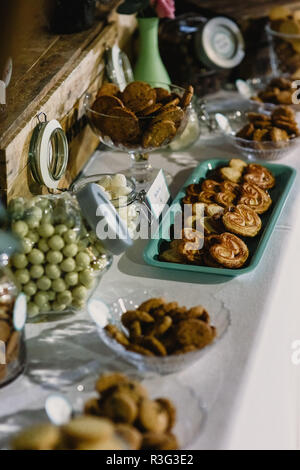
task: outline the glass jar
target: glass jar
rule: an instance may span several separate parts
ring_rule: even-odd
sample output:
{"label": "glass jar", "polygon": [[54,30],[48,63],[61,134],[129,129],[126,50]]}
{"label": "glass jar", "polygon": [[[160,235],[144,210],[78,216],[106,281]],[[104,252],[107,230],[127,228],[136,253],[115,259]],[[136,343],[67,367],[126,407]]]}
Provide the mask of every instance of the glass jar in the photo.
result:
{"label": "glass jar", "polygon": [[134,240],[136,233],[136,231],[140,221],[142,202],[143,196],[137,192],[135,182],[130,178],[126,177],[123,175],[118,175],[127,180],[123,187],[127,189],[127,194],[116,194],[115,191],[111,190],[107,182],[111,181],[112,178],[116,176],[115,174],[105,174],[98,174],[82,178],[77,182],[74,183],[71,188],[75,193],[85,186],[89,183],[98,183],[102,189],[104,189],[110,201],[116,209],[122,219],[126,223],[130,237]]}
{"label": "glass jar", "polygon": [[15,282],[12,274],[7,265],[9,257],[3,253],[0,257],[0,387],[4,386],[19,376],[24,370],[26,359],[26,355],[24,333],[23,329],[26,319],[26,299],[23,293],[21,294]]}
{"label": "glass jar", "polygon": [[12,200],[8,207],[12,231],[21,238],[22,250],[11,257],[10,265],[16,280],[20,283],[22,291],[26,295],[28,311],[28,318],[34,321],[55,318],[54,314],[70,314],[82,309],[98,284],[102,276],[109,268],[112,262],[112,255],[107,253],[100,241],[93,232],[87,229],[75,196],[68,192],[56,195],[36,196],[31,199],[17,198]]}
{"label": "glass jar", "polygon": [[296,79],[300,77],[300,34],[286,34],[272,29],[270,25],[266,25],[266,30],[270,46],[270,56],[272,72],[275,76],[286,75],[291,76]]}

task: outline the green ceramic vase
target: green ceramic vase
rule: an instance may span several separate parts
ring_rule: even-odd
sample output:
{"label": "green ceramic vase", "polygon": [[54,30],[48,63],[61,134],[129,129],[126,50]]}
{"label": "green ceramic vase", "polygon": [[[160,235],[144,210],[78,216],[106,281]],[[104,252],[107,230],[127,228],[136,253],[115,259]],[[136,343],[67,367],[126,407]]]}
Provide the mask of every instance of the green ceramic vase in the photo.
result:
{"label": "green ceramic vase", "polygon": [[139,32],[139,56],[134,71],[134,76],[135,80],[144,81],[149,83],[153,86],[158,86],[162,83],[170,84],[171,82],[170,78],[160,56],[158,42],[158,32],[159,18],[154,17],[152,18],[138,18]]}

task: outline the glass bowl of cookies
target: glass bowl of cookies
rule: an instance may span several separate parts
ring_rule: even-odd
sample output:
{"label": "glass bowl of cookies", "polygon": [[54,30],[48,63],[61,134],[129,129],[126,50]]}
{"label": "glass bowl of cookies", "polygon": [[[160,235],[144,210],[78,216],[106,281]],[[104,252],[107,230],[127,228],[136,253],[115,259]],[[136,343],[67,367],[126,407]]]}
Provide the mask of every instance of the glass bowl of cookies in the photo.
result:
{"label": "glass bowl of cookies", "polygon": [[174,139],[179,137],[185,129],[189,120],[190,112],[192,108],[193,88],[184,89],[178,86],[161,83],[150,84],[138,81],[134,81],[128,84],[122,92],[118,86],[112,83],[105,83],[100,88],[86,95],[85,100],[85,108],[91,127],[102,143],[113,149],[128,153],[132,161],[132,166],[125,172],[126,176],[133,178],[139,188],[147,186],[154,180],[157,174],[157,170],[153,169],[149,161],[149,153],[168,146]]}
{"label": "glass bowl of cookies", "polygon": [[222,132],[229,142],[244,156],[249,160],[258,160],[273,161],[282,159],[292,150],[298,146],[300,141],[300,131],[296,120],[295,113],[291,107],[282,105],[274,107],[272,111],[256,112],[243,112],[237,111],[229,116],[225,116],[221,114],[216,114],[216,120]]}
{"label": "glass bowl of cookies", "polygon": [[193,301],[191,298],[191,306],[184,306],[173,299],[170,292],[165,293],[159,289],[152,289],[123,286],[116,291],[107,292],[107,298],[91,298],[88,307],[88,311],[95,323],[101,340],[108,348],[128,362],[132,364],[142,373],[150,372],[162,375],[172,374],[187,368],[196,362],[213,348],[225,334],[230,324],[230,313],[222,304],[215,300],[214,304],[209,306],[209,311],[201,305],[192,305]]}
{"label": "glass bowl of cookies", "polygon": [[284,105],[290,107],[296,112],[300,111],[300,107],[297,86],[295,83],[296,78],[288,75],[283,76],[263,77],[252,78],[244,82],[238,79],[236,83],[241,95],[252,103],[257,105],[258,110],[259,109],[272,111],[277,105]]}

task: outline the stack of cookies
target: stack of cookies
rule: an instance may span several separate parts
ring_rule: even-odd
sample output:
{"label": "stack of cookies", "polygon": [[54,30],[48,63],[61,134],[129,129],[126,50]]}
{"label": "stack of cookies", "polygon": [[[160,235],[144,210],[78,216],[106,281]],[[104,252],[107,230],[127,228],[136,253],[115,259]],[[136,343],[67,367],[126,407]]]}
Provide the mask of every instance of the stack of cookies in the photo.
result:
{"label": "stack of cookies", "polygon": [[263,142],[272,142],[284,145],[286,145],[288,141],[299,136],[300,132],[295,117],[294,111],[289,106],[277,106],[270,115],[268,114],[253,112],[248,113],[247,117],[249,122],[241,129],[236,133],[236,137],[255,142],[262,143],[261,148],[264,149]]}
{"label": "stack of cookies", "polygon": [[102,138],[108,138],[116,145],[131,148],[141,148],[150,149],[168,145],[184,126],[187,121],[187,111],[193,96],[193,88],[189,87],[183,93],[171,92],[166,88],[152,87],[145,82],[135,81],[127,85],[122,93],[115,84],[106,83],[100,88],[90,114],[90,118],[95,129],[101,134]]}
{"label": "stack of cookies", "polygon": [[127,311],[122,315],[121,320],[126,332],[120,330],[115,325],[109,324],[105,327],[108,334],[130,351],[147,356],[163,356],[183,354],[189,352],[199,350],[212,343],[216,335],[216,330],[210,323],[210,318],[208,313],[202,306],[198,306],[188,309],[183,306],[179,306],[177,302],[167,302],[162,298],[153,298],[144,302],[135,310]]}
{"label": "stack of cookies", "polygon": [[283,105],[289,105],[293,104],[293,95],[295,94],[295,90],[292,86],[293,79],[289,79],[284,77],[275,77],[260,91],[259,91],[257,95],[252,97],[251,99],[258,102],[270,103],[274,104]]}
{"label": "stack of cookies", "polygon": [[[183,219],[185,227],[182,231],[180,239],[175,239],[170,242],[168,249],[163,250],[159,259],[163,261],[185,264],[205,265],[212,267],[241,268],[250,256],[247,244],[247,238],[253,238],[260,232],[262,225],[260,215],[266,212],[272,204],[272,199],[267,191],[275,186],[275,178],[267,168],[257,164],[247,164],[239,159],[231,159],[228,166],[219,168],[210,177],[201,182],[189,185],[186,189],[186,196],[182,199],[183,209],[187,204],[191,207],[193,215]],[[203,230],[196,229],[200,225]]]}
{"label": "stack of cookies", "polygon": [[167,450],[173,450],[178,449],[178,443],[176,437],[172,432],[176,419],[176,410],[170,399],[164,398],[150,399],[147,390],[138,382],[120,373],[103,374],[96,383],[96,389],[99,397],[90,399],[85,405],[85,413],[90,416],[105,417],[114,423],[114,427],[117,435],[130,445],[128,446],[134,450],[144,449]]}

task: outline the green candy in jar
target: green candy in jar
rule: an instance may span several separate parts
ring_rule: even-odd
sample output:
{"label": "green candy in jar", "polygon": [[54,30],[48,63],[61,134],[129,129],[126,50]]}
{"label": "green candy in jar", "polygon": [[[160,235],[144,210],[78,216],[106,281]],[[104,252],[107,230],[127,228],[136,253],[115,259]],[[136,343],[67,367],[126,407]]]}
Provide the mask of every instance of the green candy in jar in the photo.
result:
{"label": "green candy in jar", "polygon": [[89,256],[87,253],[83,252],[79,252],[75,257],[76,263],[77,268],[82,269],[83,269],[87,268],[90,264],[91,261]]}
{"label": "green candy in jar", "polygon": [[29,317],[34,317],[38,315],[40,310],[38,306],[34,303],[32,302],[28,302],[27,305],[27,313]]}
{"label": "green candy in jar", "polygon": [[78,273],[76,272],[70,272],[66,274],[64,279],[67,285],[68,286],[72,287],[77,285],[78,283]]}
{"label": "green candy in jar", "polygon": [[73,258],[74,257],[75,257],[78,252],[78,245],[77,247],[76,243],[69,243],[71,244],[67,244],[63,249],[63,252],[64,256]]}
{"label": "green candy in jar", "polygon": [[34,243],[30,239],[25,237],[22,241],[22,252],[25,254],[29,254],[31,251],[33,247]]}
{"label": "green candy in jar", "polygon": [[66,285],[63,279],[56,279],[52,281],[52,285],[51,286],[53,291],[58,292],[62,292],[66,290]]}
{"label": "green candy in jar", "polygon": [[25,221],[18,220],[20,221],[13,222],[12,225],[12,231],[21,238],[23,238],[28,234],[29,228]]}
{"label": "green candy in jar", "polygon": [[38,232],[41,237],[47,238],[51,237],[54,233],[55,230],[53,225],[49,223],[44,223],[38,227]]}
{"label": "green candy in jar", "polygon": [[50,289],[51,285],[52,284],[50,279],[46,276],[43,276],[37,280],[37,287],[42,291],[46,291]]}
{"label": "green candy in jar", "polygon": [[44,272],[44,268],[40,265],[32,265],[29,271],[30,275],[31,278],[36,279],[37,279],[43,276]]}
{"label": "green candy in jar", "polygon": [[63,259],[63,255],[60,251],[54,250],[50,250],[46,255],[46,260],[51,264],[57,264],[61,263]]}
{"label": "green candy in jar", "polygon": [[24,213],[24,209],[25,201],[24,199],[20,197],[21,198],[16,198],[11,200],[8,206],[9,213],[10,213],[13,219],[19,219],[23,217]]}
{"label": "green candy in jar", "polygon": [[94,275],[92,270],[90,269],[85,269],[79,273],[79,280],[83,286],[84,286],[89,289],[93,287],[94,281]]}
{"label": "green candy in jar", "polygon": [[76,264],[73,258],[65,258],[61,264],[60,265],[61,270],[65,272],[72,272],[75,270]]}
{"label": "green candy in jar", "polygon": [[28,270],[26,269],[17,269],[14,273],[16,280],[21,284],[26,284],[28,283],[30,279],[30,275]]}
{"label": "green candy in jar", "polygon": [[55,226],[55,234],[62,236],[64,233],[68,231],[68,227],[66,225],[62,224],[59,224]]}
{"label": "green candy in jar", "polygon": [[31,297],[32,296],[36,294],[37,290],[37,285],[33,281],[29,281],[28,283],[23,286],[23,292],[27,295]]}
{"label": "green candy in jar", "polygon": [[27,258],[25,254],[18,254],[18,253],[13,255],[11,260],[12,262],[13,267],[20,269],[24,268],[27,266],[28,262]]}
{"label": "green candy in jar", "polygon": [[63,238],[60,236],[56,234],[49,239],[48,244],[51,249],[57,251],[55,250],[59,251],[62,250],[65,244]]}
{"label": "green candy in jar", "polygon": [[45,253],[49,251],[49,246],[47,242],[44,238],[41,238],[38,243],[38,249]]}
{"label": "green candy in jar", "polygon": [[33,248],[31,252],[28,255],[28,260],[31,264],[36,265],[42,264],[44,262],[45,258],[45,257],[44,253],[40,250],[36,248]]}
{"label": "green candy in jar", "polygon": [[48,290],[46,291],[48,298],[48,300],[51,302],[55,300],[57,293],[52,290]]}
{"label": "green candy in jar", "polygon": [[86,299],[88,292],[88,290],[83,286],[76,286],[72,291],[72,295],[74,298],[75,299],[81,301]]}
{"label": "green candy in jar", "polygon": [[52,304],[52,309],[57,312],[61,312],[65,310],[66,309],[66,305],[64,304],[60,304],[59,302],[55,301]]}
{"label": "green candy in jar", "polygon": [[33,244],[38,242],[40,237],[39,238],[39,234],[35,231],[32,231],[32,230],[28,232],[27,237],[27,238],[31,240]]}
{"label": "green candy in jar", "polygon": [[75,231],[71,229],[68,229],[67,232],[65,232],[63,236],[64,240],[67,244],[70,244],[76,242],[78,237],[78,233]]}
{"label": "green candy in jar", "polygon": [[55,264],[46,264],[45,269],[46,274],[51,280],[55,280],[59,278],[61,275],[61,271],[57,265]]}
{"label": "green candy in jar", "polygon": [[72,301],[72,295],[71,291],[67,290],[60,292],[57,296],[57,301],[59,304],[70,305]]}
{"label": "green candy in jar", "polygon": [[40,291],[39,291],[35,294],[34,299],[34,303],[43,311],[45,311],[45,305],[46,307],[49,305],[48,302],[48,298],[47,293]]}

